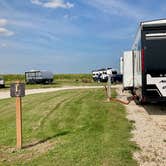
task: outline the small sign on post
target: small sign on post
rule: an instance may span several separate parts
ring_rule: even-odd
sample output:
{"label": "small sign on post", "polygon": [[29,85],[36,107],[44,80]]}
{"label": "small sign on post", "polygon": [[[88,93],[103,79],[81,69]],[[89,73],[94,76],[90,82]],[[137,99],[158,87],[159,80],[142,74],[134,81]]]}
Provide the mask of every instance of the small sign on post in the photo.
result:
{"label": "small sign on post", "polygon": [[19,149],[23,148],[22,147],[22,102],[21,97],[24,97],[25,95],[25,85],[24,83],[20,83],[20,81],[16,81],[18,82],[11,84],[10,89],[10,96],[12,97],[16,97],[16,129],[17,143],[16,147]]}

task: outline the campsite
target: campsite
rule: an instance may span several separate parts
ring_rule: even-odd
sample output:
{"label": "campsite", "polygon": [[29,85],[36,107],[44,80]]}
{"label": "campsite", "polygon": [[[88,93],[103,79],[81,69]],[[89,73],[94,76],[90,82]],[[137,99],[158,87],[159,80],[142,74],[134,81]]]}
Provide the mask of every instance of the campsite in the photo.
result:
{"label": "campsite", "polygon": [[0,105],[0,166],[126,166],[166,166],[166,62],[166,36],[165,1],[158,1],[102,0],[27,0],[21,1],[17,0],[0,0]]}

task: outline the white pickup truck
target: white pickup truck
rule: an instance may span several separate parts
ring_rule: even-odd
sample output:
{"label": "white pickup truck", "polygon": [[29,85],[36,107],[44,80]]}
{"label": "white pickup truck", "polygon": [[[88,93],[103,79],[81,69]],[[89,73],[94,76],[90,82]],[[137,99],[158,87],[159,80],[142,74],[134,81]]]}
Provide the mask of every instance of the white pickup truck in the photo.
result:
{"label": "white pickup truck", "polygon": [[5,87],[5,82],[3,78],[3,77],[0,76],[0,87]]}

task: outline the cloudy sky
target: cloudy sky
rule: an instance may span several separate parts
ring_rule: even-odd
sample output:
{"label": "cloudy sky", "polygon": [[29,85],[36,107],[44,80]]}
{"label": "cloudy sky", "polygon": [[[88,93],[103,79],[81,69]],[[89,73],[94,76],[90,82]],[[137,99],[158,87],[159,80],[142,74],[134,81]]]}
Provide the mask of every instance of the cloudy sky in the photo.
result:
{"label": "cloudy sky", "polygon": [[49,70],[55,73],[87,73],[96,68],[109,67],[119,68],[119,59],[124,50],[130,50],[139,22],[145,20],[157,19],[166,17],[166,1],[162,0],[140,0],[138,1],[128,0],[51,0],[0,0],[0,74],[11,73],[23,73],[28,70],[33,69]]}

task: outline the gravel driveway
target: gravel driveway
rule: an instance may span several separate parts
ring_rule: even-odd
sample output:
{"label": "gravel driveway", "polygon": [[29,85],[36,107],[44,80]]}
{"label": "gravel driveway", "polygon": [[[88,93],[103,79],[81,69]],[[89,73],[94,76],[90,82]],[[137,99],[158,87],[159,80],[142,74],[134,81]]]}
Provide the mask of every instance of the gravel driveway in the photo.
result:
{"label": "gravel driveway", "polygon": [[[132,131],[133,135],[132,141],[134,141],[137,143],[141,150],[134,153],[134,158],[138,161],[139,165],[144,166],[166,166],[166,105],[157,105],[151,104],[144,106],[139,106],[134,103],[136,102],[131,102],[129,105],[125,106],[128,114],[127,118],[134,123],[134,130]],[[124,99],[125,98],[130,95],[127,93],[122,93],[120,89],[118,89],[118,93],[121,95],[119,97]]]}

